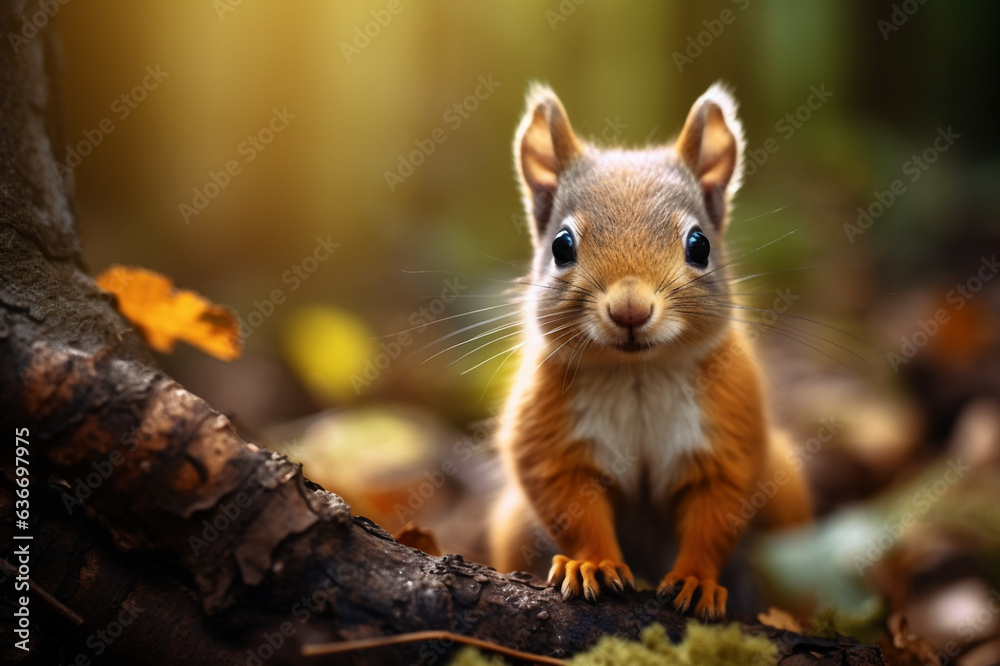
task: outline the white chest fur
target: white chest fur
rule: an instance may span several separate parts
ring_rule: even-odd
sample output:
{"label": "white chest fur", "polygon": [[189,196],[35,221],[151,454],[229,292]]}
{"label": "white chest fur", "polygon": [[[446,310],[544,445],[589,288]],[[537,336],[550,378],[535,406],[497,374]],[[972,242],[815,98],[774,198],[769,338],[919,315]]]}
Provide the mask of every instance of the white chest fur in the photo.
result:
{"label": "white chest fur", "polygon": [[572,386],[571,408],[574,413],[573,437],[591,446],[594,460],[602,474],[602,483],[613,481],[626,496],[638,492],[645,484],[654,499],[665,499],[677,483],[691,454],[708,449],[703,427],[702,415],[695,392],[691,390],[686,378],[692,374],[667,371],[651,364],[606,369],[590,368],[588,372],[580,372]]}

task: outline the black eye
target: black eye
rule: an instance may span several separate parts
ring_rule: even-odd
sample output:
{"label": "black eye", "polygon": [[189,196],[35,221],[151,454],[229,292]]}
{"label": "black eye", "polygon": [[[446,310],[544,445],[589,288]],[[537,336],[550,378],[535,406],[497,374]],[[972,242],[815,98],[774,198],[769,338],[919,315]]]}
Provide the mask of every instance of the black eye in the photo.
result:
{"label": "black eye", "polygon": [[702,268],[707,267],[710,250],[710,243],[706,236],[699,230],[693,230],[688,236],[686,242],[686,258],[687,262],[695,266]]}
{"label": "black eye", "polygon": [[576,246],[575,239],[572,232],[568,229],[562,229],[555,237],[552,244],[552,253],[557,266],[562,267],[568,266],[576,261]]}

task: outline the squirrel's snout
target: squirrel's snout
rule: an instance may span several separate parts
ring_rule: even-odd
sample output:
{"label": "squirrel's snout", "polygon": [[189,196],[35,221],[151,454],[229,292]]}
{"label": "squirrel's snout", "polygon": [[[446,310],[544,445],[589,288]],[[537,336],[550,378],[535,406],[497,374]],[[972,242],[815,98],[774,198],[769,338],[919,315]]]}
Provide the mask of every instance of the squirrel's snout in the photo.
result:
{"label": "squirrel's snout", "polygon": [[632,278],[626,278],[613,285],[608,294],[607,311],[612,322],[617,326],[631,329],[641,327],[649,321],[653,314],[653,300],[648,286],[638,279]]}
{"label": "squirrel's snout", "polygon": [[636,328],[641,326],[647,322],[651,317],[652,313],[652,305],[651,303],[644,312],[640,306],[630,302],[623,307],[616,309],[610,305],[608,310],[609,315],[614,323],[619,326],[629,328]]}

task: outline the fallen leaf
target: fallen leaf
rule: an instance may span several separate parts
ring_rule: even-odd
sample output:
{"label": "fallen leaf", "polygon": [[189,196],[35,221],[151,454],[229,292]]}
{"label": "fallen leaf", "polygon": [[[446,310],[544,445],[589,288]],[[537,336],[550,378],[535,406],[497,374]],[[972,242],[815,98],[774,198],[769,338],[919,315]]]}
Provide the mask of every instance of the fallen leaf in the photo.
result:
{"label": "fallen leaf", "polygon": [[778,629],[799,633],[803,633],[803,628],[796,618],[786,611],[773,606],[765,613],[759,613],[757,618],[760,623],[771,626]]}
{"label": "fallen leaf", "polygon": [[432,556],[439,556],[442,554],[434,536],[430,530],[419,527],[415,522],[411,520],[404,525],[393,537],[397,541],[402,544],[422,551]]}
{"label": "fallen leaf", "polygon": [[177,340],[182,340],[221,360],[232,360],[240,356],[240,343],[236,318],[233,312],[226,308],[212,303],[193,291],[175,289],[171,279],[158,273],[141,268],[113,265],[96,277],[97,286],[117,296],[119,310],[143,335],[150,347],[161,353],[171,353]]}
{"label": "fallen leaf", "polygon": [[909,628],[908,620],[903,612],[897,611],[887,618],[886,623],[888,632],[892,639],[892,647],[899,652],[892,663],[917,664],[935,666],[940,666],[941,661],[937,652],[932,644],[925,639],[912,633]]}

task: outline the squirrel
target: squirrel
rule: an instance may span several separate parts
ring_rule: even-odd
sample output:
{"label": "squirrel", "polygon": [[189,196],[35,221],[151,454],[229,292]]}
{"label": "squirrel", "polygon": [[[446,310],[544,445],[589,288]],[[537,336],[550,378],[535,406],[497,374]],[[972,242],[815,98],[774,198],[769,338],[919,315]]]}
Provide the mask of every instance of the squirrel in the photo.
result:
{"label": "squirrel", "polygon": [[516,133],[514,153],[535,252],[522,306],[525,326],[521,363],[496,436],[506,482],[489,521],[492,564],[502,572],[527,569],[538,534],[552,535],[557,549],[547,579],[567,599],[581,596],[595,603],[603,587],[618,592],[634,587],[633,573],[624,559],[615,517],[643,512],[652,517],[654,534],[674,521],[678,555],[657,588],[663,598],[678,588],[672,605],[686,613],[700,592],[694,612],[707,620],[725,615],[728,592],[717,580],[746,525],[741,509],[762,483],[773,482],[774,494],[752,519],[763,527],[780,528],[806,524],[812,516],[810,493],[785,437],[769,424],[758,368],[747,337],[733,317],[723,238],[732,198],[740,187],[745,141],[734,98],[724,85],[716,82],[695,102],[678,137],[664,146],[633,150],[600,147],[576,137],[560,99],[546,86],[535,84],[527,94],[527,111]]}

